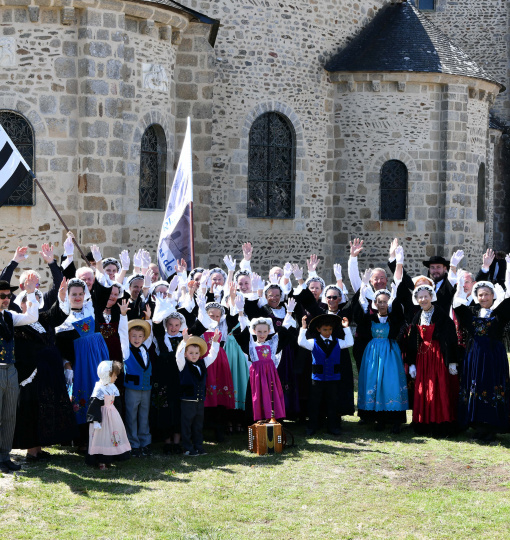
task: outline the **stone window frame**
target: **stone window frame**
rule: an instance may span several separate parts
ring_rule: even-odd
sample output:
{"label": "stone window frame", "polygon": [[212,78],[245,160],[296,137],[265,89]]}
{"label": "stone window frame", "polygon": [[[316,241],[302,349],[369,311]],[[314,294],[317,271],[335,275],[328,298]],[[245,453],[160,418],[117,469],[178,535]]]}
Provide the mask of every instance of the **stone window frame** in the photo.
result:
{"label": "stone window frame", "polygon": [[[24,122],[29,130],[31,135],[31,147],[32,159],[30,163],[26,155],[24,156],[33,173],[35,174],[36,168],[36,135],[34,127],[28,118],[18,110],[0,107],[0,113],[8,113],[20,117],[20,122]],[[27,173],[23,181],[31,184],[25,188],[25,192],[30,191],[30,198],[31,202],[22,203],[18,204],[12,201],[13,197],[19,186],[7,200],[3,205],[7,207],[32,207],[36,205],[36,194],[34,182],[31,176]],[[7,133],[11,138],[13,137]],[[14,139],[14,145],[16,142]]]}
{"label": "stone window frame", "polygon": [[415,0],[415,4],[417,8],[421,11],[433,12],[437,10],[437,6],[438,0],[432,0],[433,6],[434,7],[421,7],[420,5],[422,0]]}
{"label": "stone window frame", "polygon": [[[380,170],[380,195],[379,200],[380,204],[379,215],[381,221],[406,221],[408,216],[409,172],[406,165],[400,160],[393,159],[385,161]],[[388,184],[388,165],[395,163],[400,163],[405,169],[404,174],[406,178],[403,178],[404,186],[396,188],[392,187]],[[383,199],[393,199],[392,194],[397,196],[400,202],[404,202],[404,209],[403,216],[395,217],[388,217],[387,214],[383,216],[383,211],[385,206],[385,202],[390,202]]]}
{"label": "stone window frame", "polygon": [[[479,163],[477,175],[477,201],[476,216],[477,222],[485,222],[487,213],[486,210],[487,172],[487,168],[485,163],[483,161]],[[480,175],[483,171],[483,176]]]}
{"label": "stone window frame", "polygon": [[[309,162],[306,150],[303,127],[300,118],[291,106],[282,102],[270,100],[258,104],[249,111],[241,122],[240,133],[239,149],[235,151],[232,157],[232,165],[239,168],[244,181],[241,187],[244,202],[248,199],[248,166],[249,144],[249,135],[252,124],[260,115],[269,112],[276,112],[281,114],[289,120],[294,130],[295,155],[294,184],[294,218],[283,218],[283,221],[293,221],[296,226],[300,223],[301,209],[305,202],[306,197],[305,176],[304,171],[309,170]],[[265,221],[272,218],[260,218],[252,217],[249,222],[255,222],[258,220]]]}
{"label": "stone window frame", "polygon": [[[270,141],[265,136],[263,145],[268,149],[274,149],[281,148],[286,157],[290,156],[290,164],[288,174],[279,184],[283,183],[290,187],[290,201],[285,205],[284,209],[288,215],[280,216],[275,213],[271,210],[271,202],[275,200],[271,195],[271,185],[275,185],[275,181],[250,178],[253,173],[253,163],[251,159],[252,154],[251,149],[253,143],[250,143],[248,155],[248,172],[247,217],[250,219],[256,218],[261,219],[293,219],[295,214],[295,135],[293,125],[287,117],[278,112],[271,111],[262,114],[255,119],[250,129],[250,141],[255,125],[265,117],[274,118],[280,118],[283,122],[280,123],[285,125],[286,133],[285,133],[287,145],[283,146],[279,145],[270,146]],[[252,182],[264,185],[264,201],[267,205],[265,215],[249,215],[250,208],[249,207],[251,187],[250,186]],[[270,156],[266,155],[263,163],[259,163],[267,174],[269,170]]]}
{"label": "stone window frame", "polygon": [[[130,162],[127,167],[137,179],[139,191],[140,171],[141,143],[142,137],[148,127],[154,124],[158,124],[162,128],[166,138],[166,156],[167,154],[165,173],[165,193],[168,193],[168,178],[170,177],[169,164],[173,163],[174,156],[173,152],[174,144],[174,130],[170,128],[168,120],[165,116],[158,111],[152,110],[143,115],[133,133],[132,145],[130,155]],[[162,209],[140,209],[138,200],[137,205],[137,211],[159,212],[165,211],[166,201]]]}
{"label": "stone window frame", "polygon": [[413,193],[415,193],[416,186],[422,182],[423,177],[414,159],[409,154],[402,150],[397,149],[393,150],[382,150],[374,156],[366,174],[366,180],[368,192],[367,195],[366,207],[376,209],[377,215],[372,218],[390,225],[392,223],[400,224],[402,220],[396,220],[388,221],[380,219],[380,175],[382,167],[385,162],[392,160],[400,161],[406,166],[408,173],[407,191],[408,190],[406,221],[410,220],[409,204],[412,204]]}

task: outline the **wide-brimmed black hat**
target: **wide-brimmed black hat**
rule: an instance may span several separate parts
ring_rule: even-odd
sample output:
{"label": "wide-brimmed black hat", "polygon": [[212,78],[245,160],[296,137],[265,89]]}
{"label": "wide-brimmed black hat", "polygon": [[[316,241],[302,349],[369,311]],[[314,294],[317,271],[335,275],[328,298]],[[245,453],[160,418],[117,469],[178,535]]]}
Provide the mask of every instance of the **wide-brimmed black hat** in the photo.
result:
{"label": "wide-brimmed black hat", "polygon": [[331,326],[335,328],[341,324],[342,318],[336,315],[328,314],[321,314],[312,319],[308,326],[309,331],[313,332],[317,331],[318,328],[322,326]]}
{"label": "wide-brimmed black hat", "polygon": [[8,281],[4,280],[0,280],[0,290],[10,290],[11,292],[16,290],[19,288],[16,286],[10,286],[10,284]]}
{"label": "wide-brimmed black hat", "polygon": [[423,261],[423,265],[428,268],[429,268],[431,264],[442,264],[446,266],[449,270],[449,261],[447,261],[444,257],[435,255],[430,257],[428,261]]}

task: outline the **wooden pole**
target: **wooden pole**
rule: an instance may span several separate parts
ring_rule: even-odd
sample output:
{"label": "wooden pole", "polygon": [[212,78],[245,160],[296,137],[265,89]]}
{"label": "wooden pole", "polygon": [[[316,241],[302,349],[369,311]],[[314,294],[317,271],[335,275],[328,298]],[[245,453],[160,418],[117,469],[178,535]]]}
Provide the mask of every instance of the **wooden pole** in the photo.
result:
{"label": "wooden pole", "polygon": [[[56,208],[38,180],[34,175],[34,180],[37,185],[55,213],[66,230],[67,232],[71,232],[64,221]],[[87,259],[80,246],[77,242],[73,236],[73,242],[77,248],[82,257],[85,261],[90,268],[91,266],[90,262]]]}
{"label": "wooden pole", "polygon": [[191,269],[195,268],[195,258],[194,237],[194,228],[193,221],[194,223],[193,214],[193,201],[189,202],[190,208],[190,233],[191,255]]}

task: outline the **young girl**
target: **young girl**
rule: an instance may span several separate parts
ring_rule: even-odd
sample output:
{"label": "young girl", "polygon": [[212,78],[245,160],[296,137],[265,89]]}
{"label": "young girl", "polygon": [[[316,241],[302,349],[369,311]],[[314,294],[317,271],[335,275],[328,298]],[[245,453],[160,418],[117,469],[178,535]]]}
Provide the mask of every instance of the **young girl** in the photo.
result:
{"label": "young girl", "polygon": [[107,464],[111,464],[113,460],[121,461],[129,458],[131,447],[128,441],[124,425],[117,409],[119,405],[120,396],[117,388],[114,384],[122,368],[121,362],[113,361],[102,361],[97,368],[97,372],[99,379],[94,388],[87,413],[87,419],[89,423],[89,444],[86,462],[90,465],[98,465],[101,470],[105,469]]}
{"label": "young girl", "polygon": [[250,363],[250,381],[254,421],[270,419],[273,408],[272,401],[274,401],[275,418],[285,418],[285,405],[283,392],[277,369],[281,356],[281,352],[294,338],[287,329],[291,325],[292,315],[296,302],[292,299],[288,300],[286,317],[276,333],[274,328],[272,319],[260,317],[251,320],[248,331],[247,320],[243,313],[242,299],[238,306],[241,329],[233,332],[234,336],[243,350],[248,356]]}

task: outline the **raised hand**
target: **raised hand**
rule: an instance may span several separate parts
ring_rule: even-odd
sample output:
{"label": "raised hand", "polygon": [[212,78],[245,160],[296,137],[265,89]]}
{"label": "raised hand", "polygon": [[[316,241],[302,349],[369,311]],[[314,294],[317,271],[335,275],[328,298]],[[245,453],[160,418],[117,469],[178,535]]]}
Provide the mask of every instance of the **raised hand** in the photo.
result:
{"label": "raised hand", "polygon": [[142,269],[148,269],[151,262],[151,256],[149,252],[145,250],[142,250],[141,257],[141,263]]}
{"label": "raised hand", "polygon": [[235,306],[236,308],[239,313],[244,312],[244,308],[245,302],[244,296],[241,294],[237,294],[235,298]]}
{"label": "raised hand", "polygon": [[320,262],[319,257],[315,254],[311,254],[309,259],[307,259],[307,264],[308,272],[315,272]]}
{"label": "raised hand", "polygon": [[307,328],[307,317],[306,315],[302,317],[302,328],[305,329]]}
{"label": "raised hand", "polygon": [[132,310],[131,309],[129,306],[129,303],[127,299],[123,299],[119,304],[120,311],[121,315],[127,315],[128,311]]}
{"label": "raised hand", "polygon": [[337,281],[342,280],[342,266],[339,264],[334,264],[333,268],[335,277]]}
{"label": "raised hand", "polygon": [[28,247],[17,247],[13,260],[17,263],[19,263],[27,258],[28,258]]}
{"label": "raised hand", "polygon": [[119,256],[122,268],[122,270],[129,270],[130,264],[130,258],[129,253],[127,250],[123,250],[120,254]]}
{"label": "raised hand", "polygon": [[179,260],[178,259],[175,269],[177,273],[182,273],[187,271],[187,264],[185,260],[183,259]]}
{"label": "raised hand", "polygon": [[28,294],[32,293],[36,290],[35,289],[38,284],[38,279],[37,275],[33,272],[29,272],[24,282],[24,287]]}
{"label": "raised hand", "polygon": [[213,342],[217,343],[220,341],[221,335],[219,329],[220,328],[216,328],[216,329],[214,332],[214,334],[212,340]]}
{"label": "raised hand", "polygon": [[141,268],[142,260],[142,249],[140,249],[134,254],[133,259],[133,266],[136,268]]}
{"label": "raised hand", "polygon": [[389,252],[389,257],[392,259],[396,257],[396,249],[398,246],[398,238],[394,238],[390,245]]}
{"label": "raised hand", "polygon": [[196,298],[196,302],[200,310],[206,311],[205,310],[206,300],[206,296],[204,295],[202,291],[199,291]]}
{"label": "raised hand", "polygon": [[372,276],[372,269],[369,268],[365,270],[364,274],[362,274],[361,279],[362,279],[362,283],[367,286],[369,285],[371,276]]}
{"label": "raised hand", "polygon": [[464,251],[462,250],[457,250],[452,254],[450,262],[450,266],[457,267],[461,260],[463,259],[464,255]]}
{"label": "raised hand", "polygon": [[102,259],[101,253],[99,247],[96,245],[92,245],[91,248],[91,252],[96,263],[101,261]]}
{"label": "raised hand", "polygon": [[287,314],[288,313],[293,313],[297,303],[295,299],[290,297],[286,305]]}
{"label": "raised hand", "polygon": [[296,280],[300,280],[303,279],[303,268],[300,268],[298,264],[294,264],[293,267],[293,274]]}
{"label": "raised hand", "polygon": [[74,254],[74,244],[73,240],[74,236],[72,232],[69,231],[63,245],[64,246],[64,250],[66,257],[72,257]]}
{"label": "raised hand", "polygon": [[188,341],[189,337],[188,329],[186,328],[184,328],[181,333],[182,333],[183,341],[186,342]]}
{"label": "raised hand", "polygon": [[59,289],[58,296],[61,302],[65,302],[67,293],[67,286],[68,282],[66,278],[64,277],[60,285]]}
{"label": "raised hand", "polygon": [[233,260],[231,256],[230,255],[226,255],[223,259],[223,261],[229,272],[234,271],[236,267],[236,260]]}
{"label": "raised hand", "polygon": [[150,320],[152,312],[150,307],[148,303],[146,306],[146,309],[143,311],[144,315],[144,320]]}
{"label": "raised hand", "polygon": [[250,261],[252,257],[253,250],[252,246],[250,242],[248,242],[243,244],[242,245],[243,257],[245,261]]}
{"label": "raised hand", "polygon": [[144,277],[144,283],[143,288],[150,288],[152,281],[153,274],[152,270],[148,269],[147,272]]}
{"label": "raised hand", "polygon": [[342,320],[342,326],[343,328],[347,328],[349,325],[349,321],[347,317],[343,317]]}
{"label": "raised hand", "polygon": [[258,286],[260,277],[257,273],[251,273],[250,276],[250,278],[252,286],[252,291],[254,291],[258,290]]}
{"label": "raised hand", "polygon": [[40,254],[45,262],[49,264],[54,261],[54,250],[53,246],[48,245],[50,244],[44,243],[46,244],[42,244]]}
{"label": "raised hand", "polygon": [[403,266],[404,260],[404,251],[402,246],[397,246],[395,250],[395,254],[394,255],[396,259],[396,264],[402,264]]}
{"label": "raised hand", "polygon": [[356,238],[349,242],[350,248],[350,257],[356,257],[360,254],[363,249],[363,244],[364,242],[358,238]]}
{"label": "raised hand", "polygon": [[179,279],[177,275],[175,275],[170,282],[168,286],[168,293],[170,294],[174,293],[177,289],[179,283]]}
{"label": "raised hand", "polygon": [[490,267],[495,257],[495,251],[491,249],[487,249],[486,253],[483,256],[483,263],[482,265],[484,269],[488,270]]}
{"label": "raised hand", "polygon": [[290,262],[286,262],[283,269],[284,273],[284,277],[287,279],[290,279],[293,270],[293,266]]}

